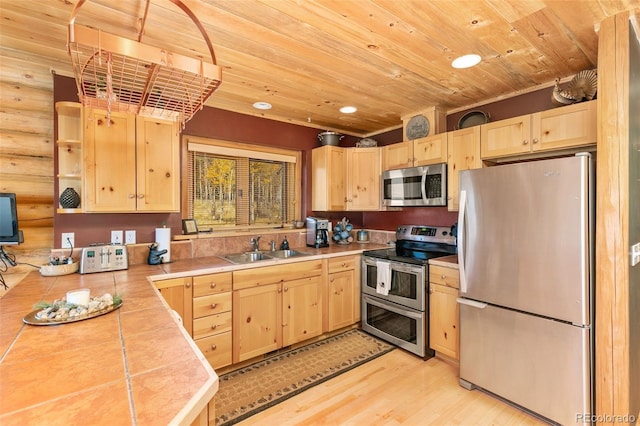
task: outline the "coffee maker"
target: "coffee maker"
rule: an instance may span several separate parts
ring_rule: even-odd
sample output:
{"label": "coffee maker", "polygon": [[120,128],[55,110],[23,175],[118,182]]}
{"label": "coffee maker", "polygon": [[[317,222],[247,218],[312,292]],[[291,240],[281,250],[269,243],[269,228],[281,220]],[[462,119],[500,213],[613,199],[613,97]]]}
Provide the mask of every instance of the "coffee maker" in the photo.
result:
{"label": "coffee maker", "polygon": [[320,248],[325,247],[329,247],[329,220],[315,217],[306,217],[306,224],[307,233],[306,238],[306,245],[309,247]]}

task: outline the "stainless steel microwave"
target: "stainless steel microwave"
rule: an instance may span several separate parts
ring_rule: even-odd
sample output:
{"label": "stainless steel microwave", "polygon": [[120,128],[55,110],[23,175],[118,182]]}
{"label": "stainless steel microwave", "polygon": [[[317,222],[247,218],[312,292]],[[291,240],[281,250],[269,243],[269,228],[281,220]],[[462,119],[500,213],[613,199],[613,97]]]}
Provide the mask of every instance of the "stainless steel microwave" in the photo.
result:
{"label": "stainless steel microwave", "polygon": [[382,175],[381,189],[383,202],[385,206],[447,206],[447,163],[415,167],[384,171]]}

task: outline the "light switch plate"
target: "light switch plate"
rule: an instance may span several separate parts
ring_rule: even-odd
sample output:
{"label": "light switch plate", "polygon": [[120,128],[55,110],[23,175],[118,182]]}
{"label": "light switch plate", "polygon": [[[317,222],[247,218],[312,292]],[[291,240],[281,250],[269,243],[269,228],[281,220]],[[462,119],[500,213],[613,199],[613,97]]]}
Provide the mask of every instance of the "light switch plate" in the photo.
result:
{"label": "light switch plate", "polygon": [[136,231],[134,230],[126,230],[125,233],[125,244],[136,244]]}
{"label": "light switch plate", "polygon": [[123,231],[121,230],[112,230],[111,233],[111,243],[114,244],[123,244]]}
{"label": "light switch plate", "polygon": [[631,248],[631,266],[634,266],[640,263],[640,243],[635,243]]}

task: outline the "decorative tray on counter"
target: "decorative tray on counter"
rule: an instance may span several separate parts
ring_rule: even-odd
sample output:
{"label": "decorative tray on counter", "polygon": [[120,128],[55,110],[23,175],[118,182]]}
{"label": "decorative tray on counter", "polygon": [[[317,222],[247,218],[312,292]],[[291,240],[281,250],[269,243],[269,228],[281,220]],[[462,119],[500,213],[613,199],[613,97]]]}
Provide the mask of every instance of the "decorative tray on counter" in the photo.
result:
{"label": "decorative tray on counter", "polygon": [[63,324],[85,320],[97,317],[114,311],[118,309],[122,306],[123,302],[120,296],[107,293],[100,297],[94,297],[90,299],[88,306],[78,305],[69,302],[65,299],[60,299],[56,300],[52,303],[43,303],[36,305],[36,310],[28,314],[23,318],[23,322],[30,325],[54,325]]}

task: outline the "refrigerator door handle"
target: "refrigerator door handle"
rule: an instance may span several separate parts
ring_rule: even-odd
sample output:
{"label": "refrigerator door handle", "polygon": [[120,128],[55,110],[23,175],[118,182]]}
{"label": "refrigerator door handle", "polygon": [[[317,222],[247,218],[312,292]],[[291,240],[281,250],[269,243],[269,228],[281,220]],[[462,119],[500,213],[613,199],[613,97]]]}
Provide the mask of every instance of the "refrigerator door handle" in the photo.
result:
{"label": "refrigerator door handle", "polygon": [[458,230],[457,242],[458,248],[458,261],[460,276],[460,293],[467,293],[467,283],[465,267],[465,240],[466,228],[465,224],[466,202],[467,195],[466,190],[461,190],[459,196]]}
{"label": "refrigerator door handle", "polygon": [[482,302],[478,302],[473,300],[462,298],[457,298],[457,303],[461,304],[480,309],[485,309],[488,305],[489,304]]}

